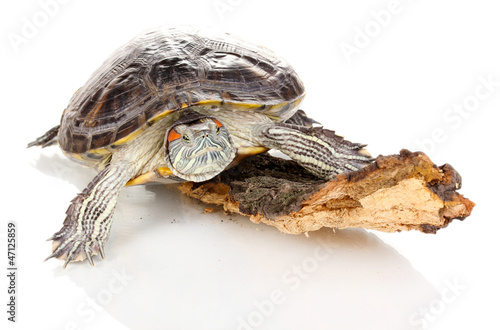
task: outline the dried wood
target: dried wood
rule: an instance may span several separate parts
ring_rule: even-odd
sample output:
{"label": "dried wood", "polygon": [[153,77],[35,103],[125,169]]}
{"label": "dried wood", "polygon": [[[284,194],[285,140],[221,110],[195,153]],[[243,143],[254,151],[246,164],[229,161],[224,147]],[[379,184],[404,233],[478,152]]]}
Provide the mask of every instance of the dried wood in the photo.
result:
{"label": "dried wood", "polygon": [[225,211],[248,216],[252,222],[271,225],[286,233],[296,234],[317,230],[323,227],[342,229],[352,227],[371,229],[387,232],[418,230],[425,233],[434,233],[438,230],[445,227],[454,219],[462,220],[469,216],[475,204],[457,192],[461,187],[461,177],[451,165],[436,166],[424,153],[401,150],[400,155],[380,156],[371,164],[358,171],[341,174],[329,181],[319,180],[292,161],[273,157],[268,154],[257,155],[226,171],[209,181],[201,183],[185,182],[178,187],[185,194],[209,204],[222,205]]}

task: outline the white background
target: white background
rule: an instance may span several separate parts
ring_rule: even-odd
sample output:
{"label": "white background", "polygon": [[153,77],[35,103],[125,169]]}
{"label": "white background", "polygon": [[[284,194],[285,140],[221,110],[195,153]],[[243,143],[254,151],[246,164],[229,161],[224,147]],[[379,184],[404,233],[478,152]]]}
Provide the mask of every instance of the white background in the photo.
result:
{"label": "white background", "polygon": [[[2,29],[1,76],[2,114],[2,216],[0,253],[3,267],[7,267],[6,221],[16,221],[18,229],[17,324],[6,322],[7,277],[0,282],[1,324],[13,329],[241,329],[315,329],[481,329],[499,329],[498,232],[498,132],[500,96],[500,29],[499,8],[491,1],[329,1],[246,1],[242,0],[170,1],[73,1],[47,7],[50,0],[3,1],[0,10]],[[96,174],[71,162],[56,148],[26,149],[26,144],[58,123],[63,110],[73,94],[112,51],[149,26],[167,23],[215,26],[271,48],[292,64],[306,85],[308,95],[302,106],[310,116],[353,141],[368,143],[372,155],[398,153],[401,148],[425,150],[437,165],[451,163],[463,177],[462,193],[478,204],[470,218],[455,222],[435,235],[412,232],[388,234],[357,229],[334,232],[324,229],[310,235],[287,236],[268,226],[254,224],[244,217],[227,215],[219,210],[204,215],[204,205],[180,195],[175,186],[135,187],[124,189],[118,202],[113,230],[106,247],[107,260],[95,259],[95,268],[86,263],[72,264],[63,272],[60,260],[42,261],[52,250],[45,240],[60,228],[69,202]],[[470,110],[460,115],[449,110],[465,102]],[[493,81],[489,91],[482,86],[481,79]],[[349,57],[340,48],[357,47]],[[36,32],[25,27],[29,22],[39,24]],[[25,38],[21,44],[11,43],[13,38]],[[389,7],[394,14],[382,15]],[[482,99],[475,104],[477,90]],[[360,35],[365,28],[370,36]]]}

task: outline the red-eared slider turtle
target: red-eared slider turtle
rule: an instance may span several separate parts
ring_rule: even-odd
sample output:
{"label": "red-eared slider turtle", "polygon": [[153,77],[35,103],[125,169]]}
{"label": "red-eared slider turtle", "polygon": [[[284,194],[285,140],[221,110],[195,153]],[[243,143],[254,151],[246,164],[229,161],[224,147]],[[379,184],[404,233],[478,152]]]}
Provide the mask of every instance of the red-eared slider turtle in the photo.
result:
{"label": "red-eared slider turtle", "polygon": [[328,179],[342,172],[356,170],[372,160],[361,144],[348,142],[331,131],[298,125],[308,118],[296,110],[305,96],[304,85],[289,64],[266,48],[254,45],[228,34],[200,31],[190,28],[158,28],[141,34],[113,53],[74,95],[62,116],[61,123],[27,146],[46,146],[57,142],[64,153],[71,159],[96,168],[100,171],[86,188],[72,200],[62,229],[53,236],[53,252],[49,257],[64,259],[65,263],[87,259],[93,265],[92,256],[100,253],[104,258],[103,247],[109,235],[113,213],[119,192],[124,186],[154,182],[166,182],[171,179],[197,181],[208,180],[245,157],[272,149],[279,150],[319,177]]}

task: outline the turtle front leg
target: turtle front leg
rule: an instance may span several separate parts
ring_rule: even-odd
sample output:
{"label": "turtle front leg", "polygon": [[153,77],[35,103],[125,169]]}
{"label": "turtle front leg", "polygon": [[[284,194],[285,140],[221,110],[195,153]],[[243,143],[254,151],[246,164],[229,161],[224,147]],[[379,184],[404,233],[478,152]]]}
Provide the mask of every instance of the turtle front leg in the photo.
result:
{"label": "turtle front leg", "polygon": [[99,253],[104,260],[104,245],[109,236],[114,210],[120,190],[133,175],[133,172],[130,165],[121,163],[122,164],[111,164],[97,175],[82,192],[73,199],[66,213],[66,218],[63,226],[60,231],[54,234],[49,240],[53,240],[53,252],[46,260],[54,257],[65,261],[64,269],[70,261],[80,261],[88,259],[90,264],[93,265],[92,255]]}
{"label": "turtle front leg", "polygon": [[290,157],[310,172],[321,178],[330,179],[340,173],[358,170],[374,160],[364,148],[366,145],[355,143],[345,140],[343,137],[336,135],[334,131],[328,130],[321,127],[307,127],[286,123],[268,123],[254,126],[254,133],[259,139],[263,147],[279,150]]}

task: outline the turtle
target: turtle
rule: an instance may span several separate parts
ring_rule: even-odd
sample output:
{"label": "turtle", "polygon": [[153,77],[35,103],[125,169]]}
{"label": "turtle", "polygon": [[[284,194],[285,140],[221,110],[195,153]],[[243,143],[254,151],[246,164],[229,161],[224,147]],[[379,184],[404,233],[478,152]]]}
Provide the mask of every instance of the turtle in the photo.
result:
{"label": "turtle", "polygon": [[198,182],[209,180],[248,157],[274,149],[280,151],[321,179],[331,179],[340,173],[358,170],[373,160],[363,144],[353,143],[318,125],[298,108],[305,96],[304,84],[289,63],[270,50],[228,33],[191,27],[173,27],[159,26],[143,32],[118,49],[94,72],[83,86],[75,92],[63,113],[59,124],[27,146],[45,146],[57,144],[65,155],[83,165],[97,169],[98,173],[83,191],[71,201],[62,228],[52,236],[52,254],[46,259],[57,258],[64,261],[64,269],[69,262],[88,260],[93,267],[93,256],[99,255],[104,259],[104,246],[109,236],[118,195],[123,187],[141,184],[189,181]]}

